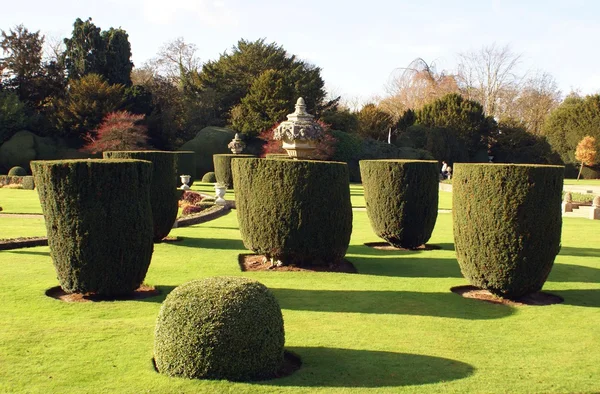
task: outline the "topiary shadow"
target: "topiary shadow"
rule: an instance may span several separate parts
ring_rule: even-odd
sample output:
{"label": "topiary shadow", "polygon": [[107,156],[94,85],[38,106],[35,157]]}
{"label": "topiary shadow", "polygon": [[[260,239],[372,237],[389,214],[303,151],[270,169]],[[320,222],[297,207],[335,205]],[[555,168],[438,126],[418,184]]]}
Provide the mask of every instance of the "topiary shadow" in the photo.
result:
{"label": "topiary shadow", "polygon": [[561,297],[564,299],[563,304],[575,306],[588,307],[600,308],[600,289],[574,289],[570,290],[552,290],[552,293]]}
{"label": "topiary shadow", "polygon": [[171,244],[175,246],[196,248],[213,249],[221,249],[242,250],[246,249],[243,243],[240,239],[205,238],[181,237],[183,241]]}
{"label": "topiary shadow", "polygon": [[135,301],[144,302],[162,303],[170,292],[174,290],[177,286],[171,285],[155,285],[154,288],[160,293],[154,296],[137,300]]}
{"label": "topiary shadow", "polygon": [[569,247],[561,246],[561,251],[560,249],[559,255],[579,256],[584,257],[600,257],[600,249],[592,248]]}
{"label": "topiary shadow", "polygon": [[553,266],[547,281],[556,282],[572,282],[595,283],[600,283],[600,269],[584,266],[570,264],[556,263]]}
{"label": "topiary shadow", "polygon": [[483,303],[458,297],[450,292],[434,293],[403,291],[358,291],[336,290],[312,290],[273,288],[271,290],[279,301],[281,308],[294,310],[326,312],[387,314],[395,314],[452,318],[472,320],[504,318],[514,313],[514,308],[506,305]]}
{"label": "topiary shadow", "polygon": [[394,387],[430,384],[466,378],[475,372],[475,368],[468,364],[455,360],[431,356],[392,352],[321,347],[292,347],[287,348],[302,358],[302,367],[294,374],[288,377],[269,381],[255,382],[259,384],[269,386],[331,387],[346,388],[365,388]]}
{"label": "topiary shadow", "polygon": [[23,254],[38,255],[43,256],[50,257],[50,252],[48,251],[32,251],[34,250],[12,249],[14,250],[9,250],[5,251],[8,253],[17,254]]}

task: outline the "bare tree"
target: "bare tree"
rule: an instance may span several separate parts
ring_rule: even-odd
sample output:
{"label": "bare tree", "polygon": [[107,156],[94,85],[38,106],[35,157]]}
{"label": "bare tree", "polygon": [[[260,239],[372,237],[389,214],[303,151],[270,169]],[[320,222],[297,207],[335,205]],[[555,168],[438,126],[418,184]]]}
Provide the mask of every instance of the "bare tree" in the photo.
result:
{"label": "bare tree", "polygon": [[434,62],[428,63],[421,58],[417,58],[410,63],[407,67],[398,68],[392,75],[386,86],[389,96],[384,98],[379,102],[379,106],[397,119],[402,115],[405,110],[418,108],[439,98],[449,93],[455,93],[459,91],[455,75],[437,71]]}
{"label": "bare tree", "polygon": [[188,43],[181,37],[169,42],[162,46],[157,56],[146,63],[144,67],[152,69],[154,73],[165,77],[174,83],[179,84],[184,73],[189,73],[195,71],[199,71],[201,64],[200,60],[196,55],[197,48],[195,44]]}
{"label": "bare tree", "polygon": [[483,105],[486,115],[498,117],[500,110],[511,99],[510,92],[519,89],[520,79],[516,71],[521,60],[521,55],[513,53],[508,45],[501,47],[493,44],[489,46],[485,46],[478,50],[459,54],[458,80],[461,93],[470,99],[478,101]]}

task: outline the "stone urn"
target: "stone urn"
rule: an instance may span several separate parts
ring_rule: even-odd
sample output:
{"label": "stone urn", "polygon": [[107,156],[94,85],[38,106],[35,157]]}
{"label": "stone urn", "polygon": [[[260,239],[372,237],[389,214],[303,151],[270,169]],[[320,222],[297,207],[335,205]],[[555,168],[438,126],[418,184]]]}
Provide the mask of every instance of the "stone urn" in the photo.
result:
{"label": "stone urn", "polygon": [[287,115],[288,120],[283,122],[275,129],[273,137],[276,140],[282,140],[282,148],[286,150],[289,156],[294,159],[309,159],[316,147],[316,143],[323,138],[323,129],[314,119],[314,117],[306,112],[306,106],[302,96],[297,100],[294,113]]}
{"label": "stone urn", "polygon": [[190,183],[191,176],[189,175],[180,175],[180,177],[182,185],[180,188],[180,189],[185,190],[189,190],[190,188],[188,185],[189,181]]}
{"label": "stone urn", "polygon": [[226,200],[224,198],[227,189],[227,185],[219,183],[215,183],[214,190],[215,188],[215,204],[218,205],[223,206],[227,204]]}
{"label": "stone urn", "polygon": [[240,134],[236,133],[233,140],[229,142],[228,147],[231,151],[234,154],[238,154],[242,153],[246,145],[241,138]]}

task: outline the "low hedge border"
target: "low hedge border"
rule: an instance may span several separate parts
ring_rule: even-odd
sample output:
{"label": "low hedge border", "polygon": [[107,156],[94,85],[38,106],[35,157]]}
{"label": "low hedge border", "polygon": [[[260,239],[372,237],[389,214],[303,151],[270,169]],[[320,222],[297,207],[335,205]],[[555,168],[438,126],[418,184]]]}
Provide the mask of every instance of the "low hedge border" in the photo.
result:
{"label": "low hedge border", "polygon": [[30,190],[34,190],[35,186],[34,180],[33,176],[18,176],[0,175],[0,187],[2,187],[11,184],[17,184],[21,185],[23,189]]}

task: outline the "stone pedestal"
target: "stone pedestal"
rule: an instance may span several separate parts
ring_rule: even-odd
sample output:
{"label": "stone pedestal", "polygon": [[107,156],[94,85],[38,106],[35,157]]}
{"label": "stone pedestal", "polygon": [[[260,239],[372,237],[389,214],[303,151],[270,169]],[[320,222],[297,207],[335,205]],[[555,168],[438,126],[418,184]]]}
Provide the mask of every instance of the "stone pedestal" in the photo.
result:
{"label": "stone pedestal", "polygon": [[573,204],[571,202],[563,201],[561,205],[562,205],[562,213],[573,212],[573,208],[572,206]]}

